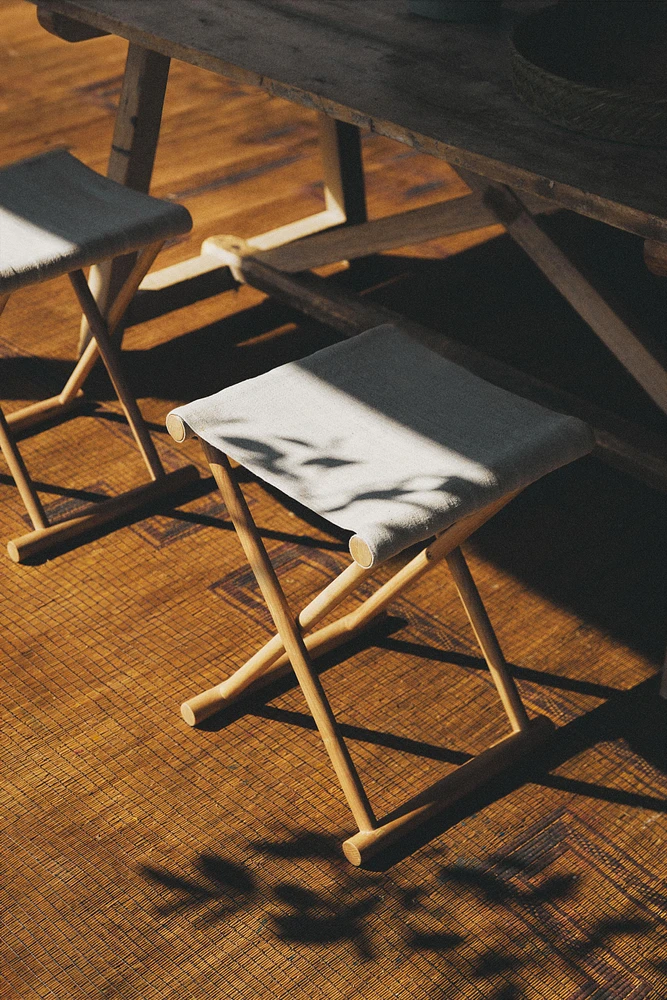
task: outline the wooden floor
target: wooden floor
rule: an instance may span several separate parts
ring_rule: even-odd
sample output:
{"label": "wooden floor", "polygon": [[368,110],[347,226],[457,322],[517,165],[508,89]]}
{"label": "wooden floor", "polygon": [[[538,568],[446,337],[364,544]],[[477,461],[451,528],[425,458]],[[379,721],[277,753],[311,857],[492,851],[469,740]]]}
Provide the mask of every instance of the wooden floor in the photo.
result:
{"label": "wooden floor", "polygon": [[[550,746],[521,772],[494,785],[372,870],[352,869],[338,850],[351,825],[297,688],[285,686],[193,731],[180,722],[178,703],[234,670],[270,632],[266,614],[194,442],[178,449],[162,429],[168,408],[334,341],[335,335],[242,288],[130,329],[125,337],[127,366],[167,467],[198,462],[205,481],[179,505],[122,525],[36,566],[0,563],[0,661],[5,677],[2,733],[3,998],[169,1000],[294,998],[491,1000],[660,1000],[667,996],[665,857],[667,852],[667,737],[656,677],[665,643],[665,497],[589,458],[532,487],[476,536],[466,551],[530,712],[548,714],[560,728]],[[377,811],[382,813],[504,733],[502,715],[444,567],[397,604],[386,624],[326,663],[322,676]],[[351,279],[382,301],[664,432],[666,422],[504,236],[492,231],[410,248],[364,264]],[[166,249],[161,265],[185,259],[212,233],[249,236],[323,207],[314,123],[309,112],[177,63],[170,79],[153,192],[185,202],[195,220],[194,235]],[[32,5],[3,0],[0,48],[0,164],[60,145],[104,171],[123,66],[124,45],[110,38],[69,46],[38,28]],[[62,512],[140,481],[142,468],[105,379],[96,374],[86,415],[24,440],[22,449],[50,513]],[[0,396],[7,411],[57,391],[75,355],[79,313],[64,280],[15,295],[0,325]],[[345,539],[247,478],[251,508],[295,604],[302,604],[345,560]],[[544,222],[663,337],[667,285],[642,270],[640,241],[560,213]],[[447,166],[369,134],[363,140],[372,216],[447,198],[462,188]],[[0,467],[0,530],[3,540],[19,532],[26,520],[7,471]]]}

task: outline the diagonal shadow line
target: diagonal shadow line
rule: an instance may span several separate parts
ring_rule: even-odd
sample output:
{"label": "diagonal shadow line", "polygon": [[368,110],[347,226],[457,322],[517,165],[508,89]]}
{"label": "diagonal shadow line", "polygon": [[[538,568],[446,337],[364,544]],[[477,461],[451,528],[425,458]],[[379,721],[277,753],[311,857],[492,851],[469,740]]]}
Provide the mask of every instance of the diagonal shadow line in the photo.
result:
{"label": "diagonal shadow line", "polygon": [[[266,493],[280,502],[285,509],[295,514],[309,526],[333,536],[332,540],[314,538],[308,535],[283,532],[257,526],[261,537],[279,541],[289,542],[309,548],[317,548],[349,554],[348,541],[350,533],[343,530],[274,489],[241,465],[234,470],[238,484],[256,483]],[[214,527],[227,531],[234,530],[231,522],[209,515],[186,511],[176,508],[171,510],[169,515],[175,519],[210,527]],[[209,493],[215,493],[217,489],[213,476],[209,476],[192,485],[191,492],[185,494],[186,499],[182,500],[179,507],[191,500]]]}
{"label": "diagonal shadow line", "polygon": [[[659,676],[641,682],[631,689],[615,695],[606,702],[557,730],[548,743],[528,759],[520,760],[513,766],[416,830],[400,842],[377,855],[364,867],[368,870],[384,871],[474,812],[500,800],[526,784],[547,784],[553,777],[549,772],[598,742],[618,737],[632,712],[641,711],[643,700],[653,706],[659,700],[658,689]],[[643,808],[647,807],[646,796],[622,791],[623,804]],[[594,785],[596,798],[615,802],[618,790]],[[657,799],[657,805],[652,802],[650,807],[663,811],[666,803]],[[658,708],[662,711],[665,706],[663,702]],[[575,793],[580,789],[572,788]]]}
{"label": "diagonal shadow line", "polygon": [[[229,521],[213,515],[181,510],[180,507],[204,496],[215,492],[217,488],[213,476],[198,479],[180,493],[179,506],[173,507],[173,500],[166,499],[166,503],[154,505],[149,513],[158,514],[178,521],[214,528],[228,532],[234,532],[233,524]],[[314,538],[310,536],[278,531],[256,525],[261,538],[291,543],[308,548],[319,548],[339,552],[348,552],[347,545],[343,542]],[[247,478],[241,474],[237,477],[240,482],[255,480],[249,473]],[[238,471],[245,472],[240,466]]]}
{"label": "diagonal shadow line", "polygon": [[99,415],[98,408],[99,404],[94,400],[87,398],[80,402],[76,409],[46,416],[35,425],[13,430],[12,434],[16,442],[21,442],[37,436],[44,431],[60,427],[81,417],[95,418]]}
{"label": "diagonal shadow line", "polygon": [[339,538],[344,543],[343,550],[347,552],[347,543],[351,532],[346,531],[328,520],[279,490],[247,470],[245,470],[248,478],[244,481],[257,483],[262,490],[286,510],[294,514],[310,526],[320,530],[335,538]]}
{"label": "diagonal shadow line", "polygon": [[[339,731],[343,737],[408,753],[430,759],[456,764],[461,764],[471,759],[471,754],[442,747],[385,732],[373,730],[348,724],[338,723]],[[304,713],[268,706],[256,707],[248,714],[314,731],[318,729],[312,717]]]}
{"label": "diagonal shadow line", "polygon": [[[95,418],[101,420],[119,424],[128,429],[131,435],[131,429],[124,415],[109,410],[97,409],[94,413]],[[144,424],[151,432],[163,434],[169,443],[171,441],[164,423],[157,423],[143,418]]]}
{"label": "diagonal shadow line", "polygon": [[[667,800],[549,774],[553,770],[585,749],[604,739],[613,738],[627,713],[656,686],[656,678],[650,678],[627,691],[619,692],[602,705],[558,729],[551,740],[531,761],[517,765],[514,777],[510,773],[499,781],[500,786],[507,780],[512,786],[525,781],[632,807],[667,812]],[[345,724],[338,724],[342,736],[348,738],[458,765],[464,763],[474,755],[437,746],[388,733]],[[315,731],[317,725],[308,714],[267,706],[254,706],[249,714]]]}
{"label": "diagonal shadow line", "polygon": [[[563,690],[606,699],[622,692],[622,689],[600,684],[524,667],[509,663],[509,668],[516,679],[527,680],[541,685],[554,687]],[[441,650],[421,644],[397,639],[388,639],[377,641],[376,645],[385,649],[417,656],[439,662],[452,664],[486,671],[488,669],[483,658],[446,650]]]}
{"label": "diagonal shadow line", "polygon": [[609,802],[640,808],[644,808],[659,812],[667,812],[667,800],[583,781],[558,775],[549,775],[549,777],[543,778],[534,783],[544,786]]}
{"label": "diagonal shadow line", "polygon": [[[328,541],[305,535],[299,535],[258,527],[258,532],[263,539],[269,539],[291,543],[304,547],[324,549],[339,552],[348,552],[347,547],[343,542]],[[197,524],[207,527],[213,527],[226,531],[235,531],[232,523],[215,517],[211,515],[199,514],[177,510],[170,512],[169,516],[175,520]]]}
{"label": "diagonal shadow line", "polygon": [[[57,486],[32,479],[32,483],[37,491],[69,498],[93,502],[106,500],[110,498],[107,494],[97,492]],[[0,474],[0,484],[14,487],[15,483],[13,478],[5,474]]]}
{"label": "diagonal shadow line", "polygon": [[[667,704],[659,697],[660,674],[656,674],[631,688],[616,693],[603,703],[585,714],[574,719],[558,730],[539,761],[540,769],[552,771],[583,751],[599,742],[623,738],[630,743],[645,735],[643,756],[661,770],[665,771],[665,746],[660,740]],[[651,740],[655,740],[651,756],[647,756],[646,751]],[[643,752],[635,747],[636,752]]]}
{"label": "diagonal shadow line", "polygon": [[[158,514],[189,523],[193,523],[228,531],[234,531],[233,525],[229,522],[209,515],[197,514],[172,508],[173,498],[167,498],[166,504],[155,503],[152,508],[145,513],[143,517]],[[303,547],[324,549],[337,552],[348,552],[347,546],[342,542],[330,541],[264,528],[258,528],[261,538],[296,544]],[[70,498],[92,503],[105,501],[111,498],[108,494],[59,486],[32,479],[32,483],[37,491],[60,497]],[[189,502],[212,491],[212,477],[195,483],[184,499],[180,499],[180,503]],[[15,487],[15,482],[11,476],[0,472],[0,484]],[[118,518],[116,524],[126,523],[123,519]],[[133,518],[127,524],[137,519]]]}

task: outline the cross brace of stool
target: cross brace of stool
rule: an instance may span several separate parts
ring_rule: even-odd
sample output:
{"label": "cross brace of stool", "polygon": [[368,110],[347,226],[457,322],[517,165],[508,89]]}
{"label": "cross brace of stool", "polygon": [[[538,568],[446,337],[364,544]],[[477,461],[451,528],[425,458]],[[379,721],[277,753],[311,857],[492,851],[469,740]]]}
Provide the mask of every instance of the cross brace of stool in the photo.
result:
{"label": "cross brace of stool", "polygon": [[[166,474],[122,368],[120,349],[115,342],[113,335],[140,283],[163,245],[161,241],[146,247],[140,254],[105,317],[101,313],[81,269],[70,272],[69,277],[92,333],[92,338],[60,394],[22,408],[6,416],[0,411],[0,447],[14,479],[33,526],[33,530],[8,542],[8,553],[13,561],[22,562],[181,488],[198,477],[198,471],[192,464]],[[41,423],[65,416],[83,402],[82,387],[100,355],[105,366],[152,481],[115,497],[87,506],[76,516],[50,524],[13,435],[38,427]],[[10,298],[0,296],[0,314]]]}
{"label": "cross brace of stool", "polygon": [[[552,723],[542,716],[529,720],[459,545],[517,494],[512,492],[443,531],[354,611],[315,632],[311,631],[373,572],[353,562],[295,617],[292,613],[228,459],[221,451],[202,441],[204,452],[278,633],[225,682],[185,702],[180,709],[186,722],[193,725],[293,669],[326,748],[359,832],[345,841],[342,848],[349,862],[359,865],[465,795],[523,756],[552,730]],[[350,640],[383,613],[389,603],[444,558],[448,566],[511,725],[510,734],[381,820],[376,819],[312,661]]]}

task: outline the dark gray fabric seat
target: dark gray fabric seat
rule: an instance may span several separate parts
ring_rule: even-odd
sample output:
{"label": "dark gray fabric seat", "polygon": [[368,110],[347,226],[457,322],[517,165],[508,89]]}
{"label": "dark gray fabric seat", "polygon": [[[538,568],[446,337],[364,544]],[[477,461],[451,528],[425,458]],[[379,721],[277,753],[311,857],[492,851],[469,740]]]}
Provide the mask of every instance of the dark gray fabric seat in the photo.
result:
{"label": "dark gray fabric seat", "polygon": [[56,150],[11,165],[0,170],[0,295],[8,294],[19,288],[124,254],[188,231],[193,223],[185,207],[134,191],[97,174],[64,150]]}

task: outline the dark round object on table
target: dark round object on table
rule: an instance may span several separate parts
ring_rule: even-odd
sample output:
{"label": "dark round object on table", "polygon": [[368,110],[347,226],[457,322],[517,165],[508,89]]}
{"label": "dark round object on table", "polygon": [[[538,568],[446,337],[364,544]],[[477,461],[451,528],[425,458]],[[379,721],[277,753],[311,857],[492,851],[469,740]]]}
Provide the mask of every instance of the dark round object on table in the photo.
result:
{"label": "dark round object on table", "polygon": [[516,27],[511,40],[513,82],[517,95],[533,110],[557,125],[598,138],[642,145],[667,146],[667,1],[662,0],[564,0],[560,3],[531,14]]}

